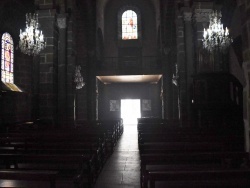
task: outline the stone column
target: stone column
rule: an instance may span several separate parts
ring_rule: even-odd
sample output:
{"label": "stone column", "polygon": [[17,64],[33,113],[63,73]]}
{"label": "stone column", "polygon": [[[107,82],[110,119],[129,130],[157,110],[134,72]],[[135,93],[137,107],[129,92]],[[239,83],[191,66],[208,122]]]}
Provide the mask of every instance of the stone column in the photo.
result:
{"label": "stone column", "polygon": [[58,125],[61,126],[65,126],[67,123],[66,119],[67,115],[67,57],[67,49],[66,51],[67,45],[67,15],[65,14],[61,14],[57,16],[57,24],[59,29],[59,33],[58,54]]}
{"label": "stone column", "polygon": [[249,87],[250,81],[250,31],[250,18],[246,16],[249,11],[250,13],[250,2],[248,1],[237,0],[237,5],[241,13],[241,19],[242,17],[241,24],[241,30],[243,46],[242,48],[243,50],[243,68],[245,76],[246,81],[246,85],[243,89],[243,117],[244,121],[245,139],[245,148],[246,152],[250,152],[250,137],[249,139],[250,130],[250,85]]}
{"label": "stone column", "polygon": [[250,150],[250,145],[249,130],[250,132],[249,122],[250,114],[249,116],[250,106],[250,98],[249,85],[249,81],[250,65],[250,61],[246,62],[243,62],[243,67],[244,73],[246,80],[246,84],[244,88],[243,89],[243,118],[244,122],[245,138],[245,148],[246,152],[249,152]]}
{"label": "stone column", "polygon": [[[66,54],[67,58],[66,63],[66,68],[67,72],[66,76],[66,85],[67,93],[66,91],[67,98],[66,102],[67,102],[66,106],[67,110],[67,125],[69,126],[73,126],[74,124],[74,103],[76,91],[74,80],[75,67],[77,59],[76,46],[76,41],[80,40],[80,37],[76,39],[76,27],[80,27],[78,23],[76,21],[76,17],[77,13],[74,14],[69,14],[67,18],[67,34],[66,39],[67,37],[66,44],[67,42],[66,47],[67,52]],[[73,5],[72,9],[76,10],[75,9],[75,7]]]}
{"label": "stone column", "polygon": [[185,34],[184,27],[183,17],[180,13],[177,17],[176,23],[177,41],[177,64],[179,77],[178,86],[178,102],[179,116],[181,127],[184,121],[186,121],[187,113],[187,108],[186,110],[187,102],[186,97],[187,93],[187,89],[186,84],[187,84],[186,79],[186,71],[185,52],[185,43],[184,32]]}
{"label": "stone column", "polygon": [[37,12],[39,16],[39,22],[43,31],[46,42],[46,48],[41,52],[40,57],[40,65],[39,69],[40,73],[39,82],[39,119],[45,119],[48,123],[50,126],[57,125],[57,113],[58,109],[57,102],[58,104],[57,93],[57,82],[58,78],[57,71],[58,54],[57,50],[58,40],[58,34],[56,26],[56,10],[52,9],[45,9],[43,10],[38,10]]}
{"label": "stone column", "polygon": [[192,111],[191,106],[192,98],[191,100],[192,92],[192,85],[193,79],[192,81],[192,76],[194,73],[194,51],[193,53],[194,46],[193,42],[194,38],[193,35],[192,18],[192,14],[191,10],[184,10],[183,12],[184,22],[185,38],[185,42],[186,60],[186,93],[187,93],[186,97],[187,104],[186,102],[187,110],[187,117],[188,123],[191,123],[192,119]]}
{"label": "stone column", "polygon": [[95,108],[96,112],[96,117],[95,115],[96,120],[99,120],[99,83],[97,77],[96,80],[96,93],[95,91],[96,97],[96,110]]}
{"label": "stone column", "polygon": [[39,87],[40,89],[39,84],[40,83],[39,79],[40,69],[39,71],[40,65],[40,58],[39,56],[35,56],[33,57],[32,74],[32,113],[31,111],[32,120],[34,121],[40,118],[39,115],[40,114],[39,111]]}
{"label": "stone column", "polygon": [[173,90],[175,86],[173,85],[171,80],[173,74],[171,65],[175,63],[171,62],[173,61],[175,54],[171,53],[170,48],[171,47],[164,47],[163,52],[163,62],[162,64],[164,73],[162,77],[162,91],[161,96],[163,99],[163,103],[164,119],[168,119],[171,120],[177,118],[175,117],[174,116],[174,111],[173,107],[174,101]]}
{"label": "stone column", "polygon": [[[195,7],[194,10],[194,30],[194,36],[197,38],[194,38],[194,45],[195,63],[195,73],[199,72],[199,68],[201,64],[200,63],[202,62],[199,62],[200,51],[202,47],[202,43],[204,28],[207,28],[209,24],[209,15],[213,10],[210,8],[206,8],[202,9],[199,7]],[[210,6],[212,7],[212,3]]]}

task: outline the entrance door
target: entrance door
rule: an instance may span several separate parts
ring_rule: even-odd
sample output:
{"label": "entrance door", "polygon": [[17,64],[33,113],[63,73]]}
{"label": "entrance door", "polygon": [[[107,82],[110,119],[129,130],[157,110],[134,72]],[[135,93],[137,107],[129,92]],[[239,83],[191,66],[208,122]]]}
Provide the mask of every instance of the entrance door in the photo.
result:
{"label": "entrance door", "polygon": [[141,110],[140,99],[122,99],[121,102],[121,118],[123,118],[123,123],[126,124],[132,124],[136,125],[137,123],[137,118],[141,118]]}

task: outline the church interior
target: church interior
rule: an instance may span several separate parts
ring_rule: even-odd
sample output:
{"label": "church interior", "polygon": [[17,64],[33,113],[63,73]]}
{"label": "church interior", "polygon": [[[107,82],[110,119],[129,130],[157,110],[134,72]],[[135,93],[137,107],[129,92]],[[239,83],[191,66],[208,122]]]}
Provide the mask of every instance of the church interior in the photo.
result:
{"label": "church interior", "polygon": [[60,0],[0,0],[1,69],[0,100],[0,187],[75,188],[180,188],[250,187],[249,139],[250,101],[250,0]]}

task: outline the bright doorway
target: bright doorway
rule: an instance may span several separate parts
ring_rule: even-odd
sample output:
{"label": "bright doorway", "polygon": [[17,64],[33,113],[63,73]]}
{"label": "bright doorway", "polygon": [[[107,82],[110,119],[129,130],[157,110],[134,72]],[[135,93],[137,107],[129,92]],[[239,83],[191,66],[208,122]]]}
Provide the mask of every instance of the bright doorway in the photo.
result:
{"label": "bright doorway", "polygon": [[121,102],[121,117],[123,120],[123,124],[127,124],[125,125],[132,124],[137,125],[137,118],[141,118],[141,110],[140,99],[122,99]]}

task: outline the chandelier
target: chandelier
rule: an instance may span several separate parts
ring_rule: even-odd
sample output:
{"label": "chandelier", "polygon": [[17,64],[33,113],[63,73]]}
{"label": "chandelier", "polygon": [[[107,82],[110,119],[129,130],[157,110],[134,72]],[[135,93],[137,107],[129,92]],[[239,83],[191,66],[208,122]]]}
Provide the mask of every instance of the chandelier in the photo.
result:
{"label": "chandelier", "polygon": [[38,55],[42,49],[43,50],[45,48],[46,44],[44,40],[44,36],[41,30],[38,29],[39,24],[38,21],[38,14],[34,14],[28,13],[26,15],[26,27],[25,31],[20,30],[20,36],[19,34],[20,39],[19,43],[19,47],[22,53],[29,55]]}
{"label": "chandelier", "polygon": [[81,67],[79,64],[77,67],[76,65],[75,74],[74,81],[76,84],[76,89],[82,89],[80,88],[84,87],[85,83],[83,80],[83,77],[82,77],[80,72],[81,68]]}
{"label": "chandelier", "polygon": [[221,12],[213,11],[209,16],[210,23],[209,24],[209,28],[207,29],[204,28],[203,39],[203,48],[207,49],[210,52],[214,50],[218,50],[225,51],[229,46],[232,41],[232,40],[229,36],[229,31],[227,27],[224,30],[223,25],[222,23],[221,25],[221,16],[222,18]]}

